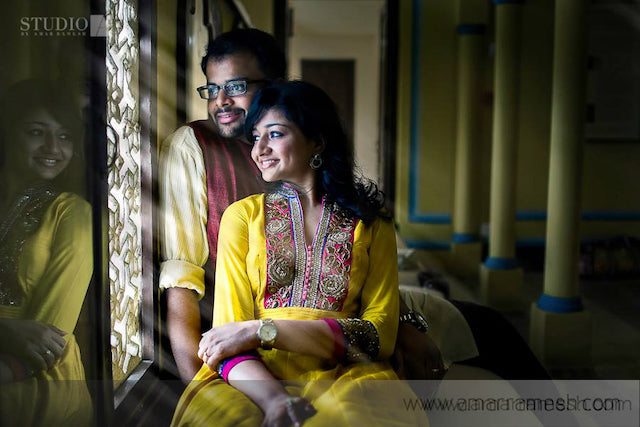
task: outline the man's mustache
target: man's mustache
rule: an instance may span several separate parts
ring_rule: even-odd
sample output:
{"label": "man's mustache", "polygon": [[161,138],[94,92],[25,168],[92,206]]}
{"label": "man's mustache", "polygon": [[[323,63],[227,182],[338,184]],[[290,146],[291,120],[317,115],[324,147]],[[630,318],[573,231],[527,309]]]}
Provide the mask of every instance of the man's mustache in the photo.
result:
{"label": "man's mustache", "polygon": [[216,115],[226,113],[242,113],[245,111],[239,108],[234,108],[228,107],[226,108],[217,109],[214,113],[214,115]]}

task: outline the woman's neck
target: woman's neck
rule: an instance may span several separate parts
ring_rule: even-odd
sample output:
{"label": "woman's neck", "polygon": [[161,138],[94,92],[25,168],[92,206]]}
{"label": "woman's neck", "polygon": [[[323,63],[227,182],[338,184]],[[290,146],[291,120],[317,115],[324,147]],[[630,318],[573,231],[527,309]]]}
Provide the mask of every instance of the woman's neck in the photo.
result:
{"label": "woman's neck", "polygon": [[300,185],[295,183],[289,182],[285,182],[289,185],[297,192],[301,202],[304,205],[312,207],[319,206],[322,204],[322,197],[313,184],[304,185]]}

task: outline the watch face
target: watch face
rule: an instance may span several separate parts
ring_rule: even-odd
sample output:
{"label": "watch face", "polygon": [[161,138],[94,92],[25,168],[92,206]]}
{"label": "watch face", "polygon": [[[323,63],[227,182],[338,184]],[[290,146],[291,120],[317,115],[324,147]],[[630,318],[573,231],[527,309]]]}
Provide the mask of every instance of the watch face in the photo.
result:
{"label": "watch face", "polygon": [[263,324],[260,331],[260,335],[263,341],[268,342],[275,340],[277,334],[277,330],[274,324],[266,323],[264,324]]}

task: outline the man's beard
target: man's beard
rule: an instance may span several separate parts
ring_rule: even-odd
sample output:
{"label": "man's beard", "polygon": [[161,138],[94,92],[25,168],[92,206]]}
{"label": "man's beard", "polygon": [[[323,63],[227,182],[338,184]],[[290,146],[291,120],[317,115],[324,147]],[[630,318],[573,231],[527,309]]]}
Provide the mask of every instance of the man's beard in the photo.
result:
{"label": "man's beard", "polygon": [[230,112],[232,111],[241,113],[241,117],[240,119],[228,124],[223,124],[219,123],[218,118],[218,113],[223,112],[223,110],[217,111],[213,114],[213,121],[215,125],[216,129],[220,136],[227,138],[236,138],[244,136],[244,124],[245,122],[244,111],[240,109],[235,109],[230,111],[228,110],[224,112]]}

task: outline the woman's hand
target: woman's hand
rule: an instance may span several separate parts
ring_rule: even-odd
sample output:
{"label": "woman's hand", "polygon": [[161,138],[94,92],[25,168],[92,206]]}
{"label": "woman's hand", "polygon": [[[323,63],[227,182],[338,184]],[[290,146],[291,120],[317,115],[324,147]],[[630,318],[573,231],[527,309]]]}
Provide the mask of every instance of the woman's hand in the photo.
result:
{"label": "woman's hand", "polygon": [[31,367],[34,371],[47,370],[53,367],[58,361],[63,354],[66,343],[64,336],[68,334],[52,325],[34,320],[12,319],[2,319],[0,322],[0,349],[7,353],[12,355]]}
{"label": "woman's hand", "polygon": [[298,427],[303,425],[305,421],[317,412],[310,402],[300,397],[292,397],[285,395],[271,399],[268,407],[263,411],[266,413],[261,427],[268,427],[291,426]]}
{"label": "woman's hand", "polygon": [[223,359],[234,356],[241,353],[256,349],[260,345],[256,334],[260,321],[254,320],[240,322],[231,322],[212,328],[203,335],[199,345],[198,355],[211,370],[215,371],[218,365]]}

